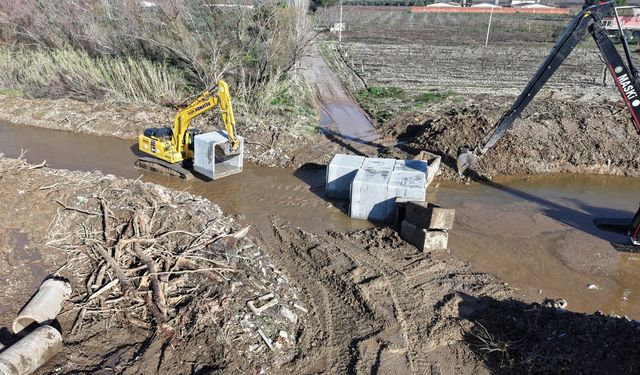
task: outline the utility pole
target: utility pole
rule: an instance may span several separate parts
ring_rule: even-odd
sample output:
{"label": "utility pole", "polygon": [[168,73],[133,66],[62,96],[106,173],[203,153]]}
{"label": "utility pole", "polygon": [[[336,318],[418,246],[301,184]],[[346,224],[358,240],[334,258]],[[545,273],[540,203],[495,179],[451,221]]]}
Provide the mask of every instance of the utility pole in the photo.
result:
{"label": "utility pole", "polygon": [[340,0],[340,7],[339,26],[339,45],[341,45],[341,41],[342,39],[341,37],[343,25],[342,21],[343,9],[343,4],[342,0]]}
{"label": "utility pole", "polygon": [[485,42],[485,48],[488,44],[489,37],[491,25],[492,20],[493,8],[492,6],[488,23],[488,25]]}

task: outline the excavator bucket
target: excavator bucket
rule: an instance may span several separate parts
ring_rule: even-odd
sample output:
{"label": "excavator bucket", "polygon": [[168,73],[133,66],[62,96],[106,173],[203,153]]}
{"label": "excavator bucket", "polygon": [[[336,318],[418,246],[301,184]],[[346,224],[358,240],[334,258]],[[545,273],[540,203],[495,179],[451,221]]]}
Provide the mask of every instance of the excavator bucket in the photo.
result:
{"label": "excavator bucket", "polygon": [[462,148],[459,153],[457,160],[457,169],[460,176],[462,176],[467,169],[473,165],[476,161],[478,157],[475,153],[466,148]]}
{"label": "excavator bucket", "polygon": [[219,160],[223,161],[238,156],[241,152],[240,148],[233,150],[232,146],[230,142],[226,142],[221,144],[217,144],[215,147],[215,157]]}

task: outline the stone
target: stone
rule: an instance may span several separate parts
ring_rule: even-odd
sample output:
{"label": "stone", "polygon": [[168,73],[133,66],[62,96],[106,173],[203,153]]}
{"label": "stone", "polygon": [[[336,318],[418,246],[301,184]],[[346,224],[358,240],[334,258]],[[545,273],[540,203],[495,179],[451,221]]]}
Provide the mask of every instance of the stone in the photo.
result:
{"label": "stone", "polygon": [[365,157],[361,156],[340,154],[336,154],[332,159],[327,168],[326,173],[326,181],[325,196],[329,198],[340,199],[349,199],[351,186],[357,172],[363,164]]}
{"label": "stone", "polygon": [[428,230],[417,226],[405,220],[401,225],[401,233],[400,231],[401,238],[415,246],[422,251],[430,251],[446,249],[448,244],[448,234],[446,231],[436,230]]}
{"label": "stone", "polygon": [[415,225],[422,228],[427,229],[448,230],[453,228],[455,216],[455,209],[442,208],[426,202],[420,201],[411,201],[406,203],[406,210],[405,219]]}
{"label": "stone", "polygon": [[242,172],[243,166],[243,161],[244,141],[243,137],[236,136],[240,143],[237,154],[223,159],[216,157],[216,147],[226,147],[229,143],[226,131],[217,131],[196,135],[194,138],[194,154],[193,167],[195,171],[213,180],[221,178],[233,174]]}

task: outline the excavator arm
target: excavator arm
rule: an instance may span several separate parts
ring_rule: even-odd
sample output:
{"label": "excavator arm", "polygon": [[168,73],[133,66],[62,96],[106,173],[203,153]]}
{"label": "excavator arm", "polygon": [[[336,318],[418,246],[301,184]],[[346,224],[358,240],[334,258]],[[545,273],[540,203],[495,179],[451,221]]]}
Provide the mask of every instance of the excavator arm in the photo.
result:
{"label": "excavator arm", "polygon": [[229,149],[224,151],[226,154],[236,152],[239,146],[239,141],[236,136],[235,129],[235,119],[232,107],[228,84],[221,80],[213,86],[204,91],[192,102],[176,114],[173,127],[173,141],[176,151],[183,155],[186,153],[186,149],[193,140],[187,139],[189,135],[188,131],[190,123],[194,118],[217,106],[220,106],[223,121],[229,140]]}
{"label": "excavator arm", "polygon": [[[481,156],[491,149],[512,126],[514,122],[548,80],[569,55],[576,46],[587,34],[591,34],[601,53],[619,91],[631,115],[631,119],[637,131],[640,132],[640,86],[638,82],[638,72],[632,61],[628,46],[612,1],[598,4],[586,8],[574,18],[560,37],[547,57],[508,111],[500,118],[486,142],[473,152],[465,148],[462,149],[457,161],[458,172],[462,175],[466,169],[473,165]],[[598,227],[605,228],[622,229],[629,235],[632,245],[612,244],[620,251],[629,251],[636,252],[640,242],[640,208],[632,220],[613,218],[597,218],[593,221]],[[602,18],[608,14],[614,10],[626,59],[622,58],[602,25]]]}
{"label": "excavator arm", "polygon": [[607,66],[610,71],[627,107],[631,113],[633,122],[636,128],[640,133],[640,86],[637,79],[637,71],[631,60],[627,44],[622,33],[621,37],[626,58],[625,63],[601,24],[602,19],[615,7],[612,1],[591,6],[581,11],[571,22],[559,38],[549,54],[527,85],[508,111],[500,118],[486,142],[473,152],[463,148],[458,157],[457,164],[458,172],[462,175],[464,171],[475,163],[477,159],[491,149],[512,126],[514,122],[548,80],[569,55],[576,46],[587,34],[591,34],[600,50]]}

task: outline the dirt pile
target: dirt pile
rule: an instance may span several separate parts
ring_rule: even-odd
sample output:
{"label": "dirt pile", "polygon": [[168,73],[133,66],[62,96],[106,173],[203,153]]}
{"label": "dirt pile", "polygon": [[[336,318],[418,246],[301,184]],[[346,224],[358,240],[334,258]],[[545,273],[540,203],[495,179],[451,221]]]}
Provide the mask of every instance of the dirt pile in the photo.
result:
{"label": "dirt pile", "polygon": [[[3,300],[15,303],[2,305],[3,317],[0,323],[6,327],[46,273],[71,279],[74,293],[59,317],[65,344],[64,352],[50,361],[45,370],[60,373],[92,372],[109,370],[119,373],[204,373],[223,370],[249,372],[278,368],[296,356],[298,335],[304,330],[305,313],[294,306],[304,306],[285,277],[233,218],[222,213],[218,207],[203,199],[148,183],[119,179],[109,175],[40,169],[18,160],[2,158],[0,162],[0,186],[3,192],[1,229],[13,239],[2,243],[3,260],[0,264],[8,289],[3,288]],[[254,300],[255,307],[270,304],[263,312],[255,312],[246,302]],[[9,344],[17,339],[4,331],[1,343]],[[19,213],[20,219],[12,220],[13,213]]]}
{"label": "dirt pile", "polygon": [[[513,127],[481,160],[475,168],[480,175],[546,173],[555,172],[589,173],[640,176],[640,156],[635,149],[640,137],[631,124],[625,108],[620,103],[607,101],[594,103],[550,95],[536,100],[515,123]],[[489,99],[476,98],[471,104],[449,102],[433,105],[418,113],[407,114],[384,125],[386,140],[396,140],[400,142],[399,148],[412,156],[424,150],[443,155],[443,178],[455,178],[455,161],[459,148],[465,146],[475,148],[488,137],[494,124],[508,107],[509,100],[498,101]],[[386,151],[386,155],[403,156],[392,149]]]}
{"label": "dirt pile", "polygon": [[465,341],[493,372],[499,374],[527,373],[554,374],[598,373],[632,374],[638,371],[640,352],[636,343],[640,327],[640,323],[623,318],[612,316],[605,316],[600,313],[592,315],[575,313],[563,310],[544,307],[538,304],[527,304],[514,300],[499,301],[488,297],[477,298],[459,294],[459,309],[462,313],[463,318],[473,322],[473,328],[465,332]]}

